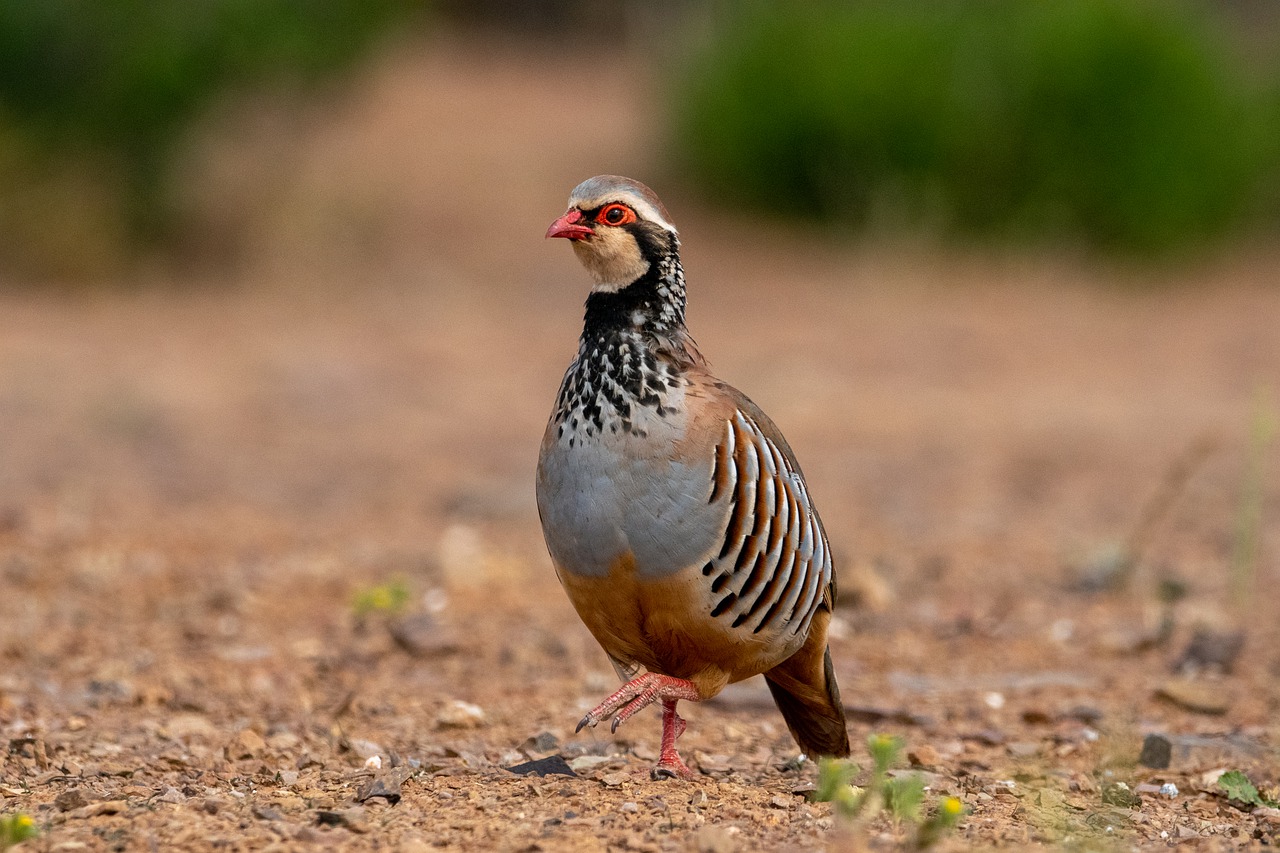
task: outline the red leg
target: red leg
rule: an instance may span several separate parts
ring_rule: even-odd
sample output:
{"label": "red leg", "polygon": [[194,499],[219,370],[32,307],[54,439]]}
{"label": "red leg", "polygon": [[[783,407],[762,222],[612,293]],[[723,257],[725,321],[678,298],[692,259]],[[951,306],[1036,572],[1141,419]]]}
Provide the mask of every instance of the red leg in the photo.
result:
{"label": "red leg", "polygon": [[692,772],[684,764],[676,751],[675,740],[686,730],[686,723],[676,712],[677,700],[700,701],[701,697],[695,685],[688,680],[652,673],[646,673],[633,679],[585,715],[578,725],[576,732],[587,726],[593,726],[613,715],[612,731],[636,713],[656,701],[663,702],[663,728],[661,758],[653,773],[656,778],[662,776],[691,776]]}
{"label": "red leg", "polygon": [[685,731],[686,723],[678,714],[676,710],[677,700],[665,700],[663,704],[663,728],[660,761],[651,774],[654,779],[665,777],[676,778],[688,778],[694,775],[681,759],[676,748],[676,741]]}

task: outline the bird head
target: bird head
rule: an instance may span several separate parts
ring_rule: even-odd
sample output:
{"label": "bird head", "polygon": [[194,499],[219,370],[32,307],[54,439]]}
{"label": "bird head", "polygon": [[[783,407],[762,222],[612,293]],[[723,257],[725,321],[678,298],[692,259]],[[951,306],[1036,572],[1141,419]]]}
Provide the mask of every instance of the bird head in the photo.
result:
{"label": "bird head", "polygon": [[546,236],[570,239],[577,256],[596,282],[594,290],[609,292],[620,290],[643,276],[658,259],[675,251],[678,245],[677,232],[660,200],[646,185],[625,177],[606,175],[591,178],[578,185],[571,194],[567,212],[550,225]]}

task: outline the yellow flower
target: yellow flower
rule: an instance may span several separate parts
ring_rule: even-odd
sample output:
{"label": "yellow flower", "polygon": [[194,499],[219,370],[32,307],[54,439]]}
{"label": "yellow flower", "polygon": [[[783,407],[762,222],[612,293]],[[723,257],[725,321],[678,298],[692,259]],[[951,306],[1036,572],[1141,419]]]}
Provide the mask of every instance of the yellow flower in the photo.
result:
{"label": "yellow flower", "polygon": [[963,809],[963,805],[960,799],[956,797],[945,797],[941,804],[941,810],[949,816],[958,816]]}

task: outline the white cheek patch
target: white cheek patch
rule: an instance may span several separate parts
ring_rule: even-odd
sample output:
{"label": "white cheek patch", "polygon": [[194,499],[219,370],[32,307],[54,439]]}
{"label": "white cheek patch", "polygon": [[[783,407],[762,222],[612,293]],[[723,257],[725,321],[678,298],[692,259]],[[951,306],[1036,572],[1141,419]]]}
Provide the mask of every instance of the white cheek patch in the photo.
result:
{"label": "white cheek patch", "polygon": [[573,248],[578,258],[596,282],[595,290],[609,292],[617,291],[644,275],[648,271],[650,264],[643,257],[636,239],[624,229],[598,226],[594,238],[573,242]]}

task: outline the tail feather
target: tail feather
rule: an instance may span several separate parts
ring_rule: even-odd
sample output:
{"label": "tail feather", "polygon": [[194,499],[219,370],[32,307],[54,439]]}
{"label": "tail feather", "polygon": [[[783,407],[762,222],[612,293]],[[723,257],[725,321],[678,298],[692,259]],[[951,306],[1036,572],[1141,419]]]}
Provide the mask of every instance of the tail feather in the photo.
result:
{"label": "tail feather", "polygon": [[846,720],[826,641],[826,620],[815,619],[805,645],[790,658],[765,674],[766,682],[790,732],[804,753],[811,758],[826,756],[847,757],[850,751]]}

